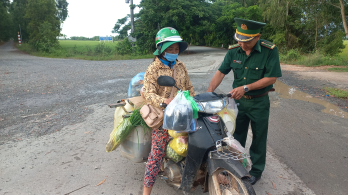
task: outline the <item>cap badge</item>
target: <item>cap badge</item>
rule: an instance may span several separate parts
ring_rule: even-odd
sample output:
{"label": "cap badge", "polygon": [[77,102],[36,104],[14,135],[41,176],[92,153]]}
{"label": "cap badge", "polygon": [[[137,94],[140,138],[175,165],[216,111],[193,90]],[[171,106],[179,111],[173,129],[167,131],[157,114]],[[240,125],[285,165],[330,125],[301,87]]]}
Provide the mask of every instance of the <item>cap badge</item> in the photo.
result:
{"label": "cap badge", "polygon": [[171,29],[171,31],[174,35],[175,34],[178,32],[174,29]]}
{"label": "cap badge", "polygon": [[247,26],[245,24],[241,24],[241,29],[246,30],[248,30]]}

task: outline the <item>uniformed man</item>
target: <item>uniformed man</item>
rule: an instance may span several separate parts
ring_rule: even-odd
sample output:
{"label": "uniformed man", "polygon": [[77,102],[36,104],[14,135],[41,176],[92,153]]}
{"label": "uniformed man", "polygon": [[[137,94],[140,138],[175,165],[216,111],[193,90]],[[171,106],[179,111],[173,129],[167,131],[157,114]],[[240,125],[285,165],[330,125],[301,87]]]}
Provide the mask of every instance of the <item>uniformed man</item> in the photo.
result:
{"label": "uniformed man", "polygon": [[260,29],[267,24],[255,21],[235,18],[237,26],[236,32],[233,37],[239,43],[229,47],[229,49],[220,67],[213,77],[207,91],[212,92],[217,88],[225,76],[232,70],[234,74],[233,90],[229,92],[239,105],[239,110],[236,122],[236,129],[233,135],[241,144],[244,148],[246,142],[249,124],[251,125],[253,136],[250,151],[251,160],[253,164],[252,168],[249,172],[251,176],[249,180],[251,184],[255,184],[260,179],[265,166],[268,127],[270,104],[268,92],[272,90],[273,85],[276,81],[277,77],[282,77],[281,73],[278,49],[273,43],[260,39]]}

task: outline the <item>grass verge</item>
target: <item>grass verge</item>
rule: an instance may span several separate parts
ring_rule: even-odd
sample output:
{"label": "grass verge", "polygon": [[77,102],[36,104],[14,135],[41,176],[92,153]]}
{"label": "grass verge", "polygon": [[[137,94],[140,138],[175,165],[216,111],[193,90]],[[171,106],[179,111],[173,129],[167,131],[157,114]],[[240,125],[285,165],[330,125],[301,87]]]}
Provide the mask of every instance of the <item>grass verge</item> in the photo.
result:
{"label": "grass verge", "polygon": [[101,61],[108,60],[123,60],[138,59],[142,59],[153,58],[153,54],[138,55],[140,54],[131,54],[133,53],[123,55],[117,54],[116,49],[118,42],[108,42],[90,41],[85,41],[63,40],[59,40],[60,47],[56,49],[49,53],[41,52],[32,49],[28,44],[24,43],[20,46],[16,45],[18,49],[32,55],[43,57],[56,58],[76,59],[91,60],[97,60]]}
{"label": "grass verge", "polygon": [[323,55],[318,52],[311,54],[301,55],[299,51],[297,50],[290,50],[286,53],[282,54],[280,54],[280,58],[281,62],[288,64],[301,65],[312,67],[321,66],[335,66],[331,68],[328,68],[329,71],[342,72],[348,72],[348,41],[343,41],[346,46],[346,47],[341,53],[335,56],[325,56]]}
{"label": "grass verge", "polygon": [[340,67],[328,68],[329,71],[338,72],[348,72],[348,66],[346,67]]}
{"label": "grass verge", "polygon": [[338,98],[347,99],[348,97],[348,91],[340,89],[327,87],[326,86],[325,90],[328,95],[330,95],[334,96]]}

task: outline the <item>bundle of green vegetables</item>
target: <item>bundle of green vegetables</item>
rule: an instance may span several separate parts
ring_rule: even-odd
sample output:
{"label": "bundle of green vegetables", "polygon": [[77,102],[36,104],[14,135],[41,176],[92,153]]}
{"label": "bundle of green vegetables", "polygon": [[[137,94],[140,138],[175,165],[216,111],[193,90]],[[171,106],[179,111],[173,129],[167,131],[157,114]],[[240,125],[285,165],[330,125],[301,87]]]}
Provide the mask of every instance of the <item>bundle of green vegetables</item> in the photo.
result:
{"label": "bundle of green vegetables", "polygon": [[141,116],[140,112],[140,108],[136,108],[132,113],[129,118],[124,118],[117,128],[114,129],[110,135],[110,138],[106,146],[106,152],[110,152],[114,150],[120,145],[122,141],[124,141],[127,137],[135,128],[135,127],[140,125],[143,129],[145,131],[146,129],[150,129],[145,122]]}

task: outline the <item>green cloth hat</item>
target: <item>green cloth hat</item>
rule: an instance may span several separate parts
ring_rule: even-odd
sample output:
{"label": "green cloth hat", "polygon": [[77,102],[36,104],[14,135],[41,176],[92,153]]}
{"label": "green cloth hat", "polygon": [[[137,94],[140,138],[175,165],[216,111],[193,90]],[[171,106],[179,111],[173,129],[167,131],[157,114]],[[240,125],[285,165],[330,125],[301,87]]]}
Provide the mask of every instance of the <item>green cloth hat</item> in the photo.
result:
{"label": "green cloth hat", "polygon": [[157,32],[155,40],[157,50],[152,54],[156,55],[160,55],[159,54],[158,50],[160,49],[161,53],[171,45],[175,43],[179,43],[179,51],[180,53],[185,50],[188,46],[188,44],[184,41],[182,39],[177,30],[171,27],[167,27],[163,28]]}
{"label": "green cloth hat", "polygon": [[234,18],[235,22],[236,22],[237,26],[236,32],[234,36],[234,39],[239,42],[248,42],[252,40],[257,36],[259,35],[262,27],[266,25],[266,23],[259,22],[251,20],[249,20],[238,18]]}

